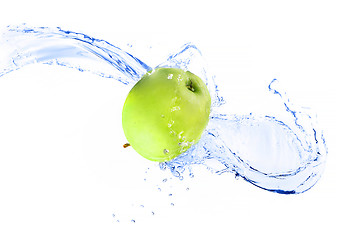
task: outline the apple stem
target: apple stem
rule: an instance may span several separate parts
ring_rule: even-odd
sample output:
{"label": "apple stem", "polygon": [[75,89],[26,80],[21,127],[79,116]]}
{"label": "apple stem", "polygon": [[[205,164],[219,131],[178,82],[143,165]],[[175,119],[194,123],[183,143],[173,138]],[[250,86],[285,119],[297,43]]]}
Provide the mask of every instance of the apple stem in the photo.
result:
{"label": "apple stem", "polygon": [[132,146],[128,143],[125,143],[123,146],[123,148],[128,148],[126,147]]}
{"label": "apple stem", "polygon": [[188,84],[186,86],[190,91],[194,92],[195,91],[193,87],[193,84],[191,80],[189,80]]}

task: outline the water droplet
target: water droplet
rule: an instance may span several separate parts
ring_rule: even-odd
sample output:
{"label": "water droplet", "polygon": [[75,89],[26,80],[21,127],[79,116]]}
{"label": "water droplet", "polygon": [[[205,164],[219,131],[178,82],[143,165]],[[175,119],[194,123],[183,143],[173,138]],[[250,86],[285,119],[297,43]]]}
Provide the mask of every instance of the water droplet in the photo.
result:
{"label": "water droplet", "polygon": [[166,170],[167,169],[167,165],[165,163],[161,162],[160,164],[159,162],[159,166],[162,171]]}
{"label": "water droplet", "polygon": [[173,124],[172,123],[168,123],[167,126],[170,128]]}
{"label": "water droplet", "polygon": [[161,181],[166,182],[167,182],[167,178],[166,178]]}
{"label": "water droplet", "polygon": [[169,150],[168,149],[164,149],[163,152],[164,154],[168,154],[169,152]]}
{"label": "water droplet", "polygon": [[135,220],[133,219],[130,221],[133,223],[135,223]]}
{"label": "water droplet", "polygon": [[172,194],[167,195],[170,196],[172,196]]}
{"label": "water droplet", "polygon": [[171,203],[171,206],[174,206],[174,203]]}
{"label": "water droplet", "polygon": [[172,79],[173,75],[174,74],[169,74],[168,77],[168,79]]}
{"label": "water droplet", "polygon": [[180,106],[175,106],[171,108],[171,112],[172,112],[176,111],[181,110]]}

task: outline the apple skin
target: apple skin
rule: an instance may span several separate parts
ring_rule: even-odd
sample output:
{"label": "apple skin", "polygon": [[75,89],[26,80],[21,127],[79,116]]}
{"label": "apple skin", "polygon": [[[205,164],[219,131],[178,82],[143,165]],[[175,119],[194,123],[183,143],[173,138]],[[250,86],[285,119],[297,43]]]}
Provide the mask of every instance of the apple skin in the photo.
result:
{"label": "apple skin", "polygon": [[169,161],[187,150],[194,144],[198,142],[209,120],[210,109],[211,105],[211,98],[206,85],[199,77],[190,72],[177,68],[157,68],[144,75],[134,86],[129,93],[124,104],[122,115],[122,126],[127,140],[134,149],[138,153],[145,158],[154,161],[160,162]]}

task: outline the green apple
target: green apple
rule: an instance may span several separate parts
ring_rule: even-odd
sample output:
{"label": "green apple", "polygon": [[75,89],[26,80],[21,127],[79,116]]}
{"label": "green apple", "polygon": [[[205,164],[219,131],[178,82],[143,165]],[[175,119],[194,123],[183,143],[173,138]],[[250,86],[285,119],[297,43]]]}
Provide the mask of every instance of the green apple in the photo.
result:
{"label": "green apple", "polygon": [[211,102],[211,98],[206,85],[199,77],[190,72],[177,68],[157,68],[144,75],[134,86],[129,93],[124,104],[122,115],[122,123],[124,132],[128,142],[138,153],[147,159],[160,162],[168,161],[176,157],[187,150],[194,144],[198,142],[209,120]]}

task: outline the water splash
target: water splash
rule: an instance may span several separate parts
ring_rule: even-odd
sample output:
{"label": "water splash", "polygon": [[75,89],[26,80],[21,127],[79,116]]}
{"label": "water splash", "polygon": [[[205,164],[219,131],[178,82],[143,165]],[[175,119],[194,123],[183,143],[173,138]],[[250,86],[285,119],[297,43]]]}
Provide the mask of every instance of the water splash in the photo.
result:
{"label": "water splash", "polygon": [[[160,164],[161,169],[169,169],[175,177],[182,179],[186,173],[193,178],[193,166],[202,165],[215,174],[232,173],[261,188],[274,192],[288,194],[301,193],[311,188],[319,179],[324,169],[327,149],[324,137],[316,122],[314,115],[305,110],[292,104],[277,80],[272,80],[268,87],[269,92],[273,95],[280,104],[278,109],[266,114],[230,115],[218,113],[219,106],[226,103],[220,95],[214,77],[207,72],[206,64],[199,49],[193,44],[187,43],[179,51],[170,55],[166,61],[156,67],[177,67],[193,72],[204,80],[210,92],[212,99],[212,111],[209,123],[199,142],[190,149],[172,161]],[[133,85],[151,68],[139,59],[106,41],[93,38],[81,33],[77,33],[56,28],[31,28],[24,25],[7,28],[0,40],[0,76],[32,63],[55,64],[84,71],[88,71],[103,77],[115,79],[123,84]]]}
{"label": "water splash", "polygon": [[[281,116],[257,115],[253,114],[245,115],[231,115],[212,113],[206,130],[199,143],[194,146],[187,152],[172,161],[161,164],[162,169],[170,169],[174,175],[180,178],[187,172],[190,176],[194,165],[204,165],[213,173],[220,174],[230,172],[261,188],[271,191],[284,194],[292,194],[305,192],[313,186],[320,178],[324,169],[327,150],[324,137],[312,116],[304,111],[296,111],[287,99],[284,103]],[[269,89],[279,96],[282,101],[284,96],[272,86],[278,82],[274,80],[269,84]]]}
{"label": "water splash", "polygon": [[3,34],[0,43],[0,77],[5,74],[32,63],[55,64],[84,71],[88,71],[103,77],[116,79],[124,84],[134,84],[148,71],[152,69],[137,58],[106,41],[90,37],[85,34],[62,30],[60,27],[55,29],[42,27],[34,28],[30,28],[25,25],[10,27]]}

